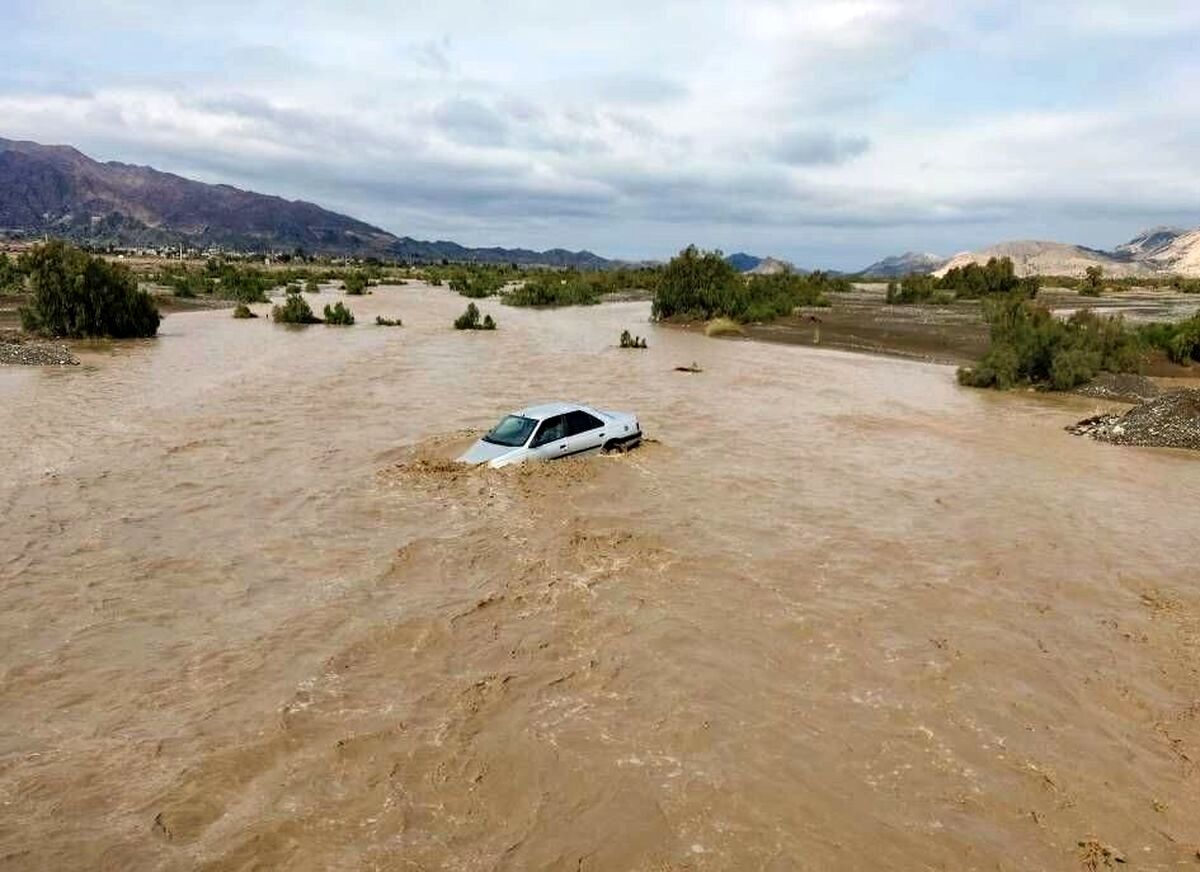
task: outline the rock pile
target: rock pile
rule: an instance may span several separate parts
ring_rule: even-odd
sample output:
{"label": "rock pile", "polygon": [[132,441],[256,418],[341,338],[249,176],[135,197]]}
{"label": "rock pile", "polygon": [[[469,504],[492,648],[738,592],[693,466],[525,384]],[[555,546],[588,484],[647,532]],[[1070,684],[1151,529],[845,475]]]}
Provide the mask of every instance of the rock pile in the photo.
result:
{"label": "rock pile", "polygon": [[1071,432],[1114,444],[1182,448],[1200,450],[1200,389],[1187,389],[1162,394],[1131,409],[1123,415],[1107,414],[1093,417],[1066,428]]}
{"label": "rock pile", "polygon": [[74,357],[66,346],[60,344],[33,338],[14,330],[0,330],[0,364],[35,365],[76,365],[80,362]]}
{"label": "rock pile", "polygon": [[1138,403],[1153,399],[1161,393],[1161,389],[1150,379],[1144,376],[1126,373],[1105,373],[1100,374],[1085,384],[1075,389],[1075,393],[1094,398],[1121,402]]}

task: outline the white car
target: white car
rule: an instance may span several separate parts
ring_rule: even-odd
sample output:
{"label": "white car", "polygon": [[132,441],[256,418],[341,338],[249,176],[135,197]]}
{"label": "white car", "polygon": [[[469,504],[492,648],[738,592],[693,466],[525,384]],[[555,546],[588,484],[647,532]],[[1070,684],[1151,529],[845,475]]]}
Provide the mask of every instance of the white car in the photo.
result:
{"label": "white car", "polygon": [[459,462],[498,468],[531,460],[546,460],[582,454],[586,452],[622,450],[636,446],[643,436],[635,414],[606,411],[579,404],[556,402],[533,406],[514,412],[503,419],[459,458]]}

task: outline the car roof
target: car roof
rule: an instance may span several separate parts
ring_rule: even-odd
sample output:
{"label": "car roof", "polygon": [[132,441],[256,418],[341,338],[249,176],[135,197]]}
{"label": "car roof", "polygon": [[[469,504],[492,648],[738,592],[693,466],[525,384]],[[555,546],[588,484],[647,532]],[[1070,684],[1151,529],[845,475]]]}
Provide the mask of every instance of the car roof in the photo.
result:
{"label": "car roof", "polygon": [[591,408],[581,404],[556,401],[533,405],[515,412],[515,415],[541,421],[546,418],[567,413],[574,410]]}

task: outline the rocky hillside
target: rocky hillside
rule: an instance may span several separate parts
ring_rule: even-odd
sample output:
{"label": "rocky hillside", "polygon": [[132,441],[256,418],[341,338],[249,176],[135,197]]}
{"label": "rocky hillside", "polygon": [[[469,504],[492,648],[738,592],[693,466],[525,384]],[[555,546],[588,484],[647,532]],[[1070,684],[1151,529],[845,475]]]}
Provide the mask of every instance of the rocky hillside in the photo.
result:
{"label": "rocky hillside", "polygon": [[201,248],[216,246],[247,251],[290,251],[298,247],[314,253],[363,255],[430,261],[440,260],[601,267],[609,262],[589,252],[549,251],[492,248],[472,249],[448,241],[430,242],[398,237],[382,229],[303,201],[293,201],[222,185],[210,185],[147,167],[113,162],[101,163],[68,146],[51,146],[0,139],[0,231],[12,234],[59,236],[80,243],[134,247],[184,245]]}
{"label": "rocky hillside", "polygon": [[1178,228],[1156,227],[1142,232],[1129,241],[1109,251],[1047,241],[1022,241],[1008,242],[973,252],[966,252],[956,255],[934,272],[940,276],[950,269],[970,263],[985,263],[990,257],[1011,257],[1018,274],[1082,276],[1088,267],[1100,266],[1108,277],[1130,277],[1177,274],[1189,277],[1200,277],[1200,229],[1187,231]]}
{"label": "rocky hillside", "polygon": [[[1142,263],[1160,272],[1175,273],[1191,277],[1200,276],[1200,228],[1189,231],[1171,228],[1159,228],[1141,242],[1135,256]],[[1117,249],[1117,253],[1140,241],[1143,237],[1139,238]]]}
{"label": "rocky hillside", "polygon": [[901,255],[888,257],[874,263],[862,270],[863,275],[875,277],[897,278],[916,273],[930,273],[941,268],[945,264],[947,259],[939,255],[929,253],[907,252]]}
{"label": "rocky hillside", "polygon": [[1068,244],[1042,241],[1016,241],[1003,243],[979,251],[962,253],[954,256],[936,271],[935,275],[943,275],[950,269],[972,263],[985,263],[991,258],[1012,258],[1017,275],[1049,275],[1082,276],[1088,267],[1101,266],[1107,276],[1118,277],[1148,275],[1154,273],[1154,269],[1135,260],[1123,258],[1111,253]]}

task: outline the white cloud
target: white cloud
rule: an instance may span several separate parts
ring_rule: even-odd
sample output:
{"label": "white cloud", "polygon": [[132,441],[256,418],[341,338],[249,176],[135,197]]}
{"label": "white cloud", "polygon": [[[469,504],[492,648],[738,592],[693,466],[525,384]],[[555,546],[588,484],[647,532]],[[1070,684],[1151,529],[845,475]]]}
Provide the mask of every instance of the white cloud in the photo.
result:
{"label": "white cloud", "polygon": [[[1185,45],[1200,32],[1200,6],[1172,3],[850,0],[614,3],[354,2],[335,9],[319,2],[183,4],[169,10],[150,0],[76,4],[19,1],[12,64],[0,76],[0,135],[72,143],[105,159],[125,159],[321,202],[403,233],[458,238],[465,242],[600,247],[617,255],[666,255],[648,247],[697,241],[735,247],[732,236],[760,241],[776,253],[805,259],[801,252],[860,230],[855,257],[866,262],[898,239],[928,249],[953,236],[1004,232],[1021,221],[1086,242],[1070,232],[1081,211],[1127,220],[1196,209],[1200,185],[1191,167],[1200,136],[1200,107],[1171,95],[1192,92],[1200,78]],[[1087,68],[1089,39],[1107,51],[1122,36],[1121,62]],[[1004,95],[1003,106],[970,99],[973,92]],[[1020,58],[1011,71],[987,59]],[[1153,76],[1142,79],[1141,46]]]}

